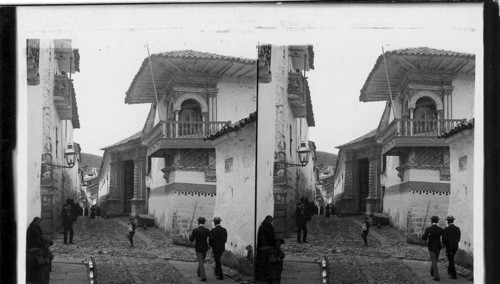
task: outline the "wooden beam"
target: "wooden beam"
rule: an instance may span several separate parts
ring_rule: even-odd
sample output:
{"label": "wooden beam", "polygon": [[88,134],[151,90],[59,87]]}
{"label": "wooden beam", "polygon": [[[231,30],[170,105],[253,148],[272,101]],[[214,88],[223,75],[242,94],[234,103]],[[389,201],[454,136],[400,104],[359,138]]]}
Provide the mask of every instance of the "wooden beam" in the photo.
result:
{"label": "wooden beam", "polygon": [[166,61],[171,64],[174,68],[178,70],[179,72],[184,73],[184,71],[180,69],[177,65],[172,62],[167,58],[165,58]]}
{"label": "wooden beam", "polygon": [[424,70],[421,59],[421,57],[422,56],[418,55],[417,58],[419,66],[421,70]]}
{"label": "wooden beam", "polygon": [[224,70],[220,72],[217,74],[223,76],[231,67],[232,69],[233,63],[232,61],[227,67],[223,69]]}
{"label": "wooden beam", "polygon": [[468,58],[465,62],[466,63],[464,63],[455,69],[454,72],[458,73],[462,68],[468,64],[469,60]]}
{"label": "wooden beam", "polygon": [[207,61],[207,65],[206,63],[204,67],[201,72],[202,73],[204,73],[206,69],[210,63],[212,61],[208,60]]}
{"label": "wooden beam", "polygon": [[430,56],[428,70],[431,70],[432,68],[432,61],[434,57],[435,56]]}
{"label": "wooden beam", "polygon": [[444,68],[445,70],[452,65],[452,63],[456,60],[454,59],[450,60],[450,64],[449,62],[446,66],[443,66],[443,70]]}
{"label": "wooden beam", "polygon": [[216,68],[221,62],[222,61],[217,61],[217,64],[216,62],[215,67],[214,65],[211,69],[212,71],[216,69]]}
{"label": "wooden beam", "polygon": [[474,68],[475,70],[475,65],[473,64],[471,68],[470,68],[466,71],[463,72],[466,73],[467,73],[467,74],[473,70]]}
{"label": "wooden beam", "polygon": [[436,69],[437,70],[439,70],[442,66],[442,65],[445,61],[446,57],[443,57],[443,58]]}
{"label": "wooden beam", "polygon": [[402,62],[410,66],[415,70],[418,70],[418,68],[412,63],[403,57],[401,56],[397,56],[398,59],[402,61],[404,61]]}
{"label": "wooden beam", "polygon": [[249,68],[251,69],[245,72],[239,76],[237,77],[240,78],[244,76],[254,70],[256,68]]}
{"label": "wooden beam", "polygon": [[197,65],[199,61],[198,59],[197,59],[194,64],[194,68],[193,73],[194,75],[196,73]]}
{"label": "wooden beam", "polygon": [[246,65],[242,65],[241,67],[236,70],[236,71],[229,75],[229,76],[233,76],[240,71],[245,68]]}

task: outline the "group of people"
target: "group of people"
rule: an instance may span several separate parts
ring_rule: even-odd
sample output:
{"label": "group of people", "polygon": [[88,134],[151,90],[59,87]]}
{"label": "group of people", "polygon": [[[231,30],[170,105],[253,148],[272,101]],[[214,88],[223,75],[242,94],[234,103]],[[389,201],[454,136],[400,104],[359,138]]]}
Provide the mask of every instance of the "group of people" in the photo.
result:
{"label": "group of people", "polygon": [[227,241],[227,230],[220,225],[221,221],[221,217],[214,217],[213,222],[215,226],[211,231],[205,227],[206,218],[202,217],[198,217],[198,227],[193,230],[189,238],[190,242],[195,242],[195,250],[197,257],[198,264],[197,273],[198,276],[203,283],[207,281],[204,265],[209,246],[212,248],[213,255],[215,262],[215,270],[214,272],[217,279],[222,280],[224,279],[222,268],[221,258],[225,248],[225,244]]}
{"label": "group of people", "polygon": [[423,241],[428,241],[428,249],[430,254],[431,264],[431,268],[430,273],[434,281],[440,281],[440,277],[437,264],[439,254],[443,244],[446,250],[446,254],[449,263],[448,268],[448,274],[451,279],[457,279],[454,257],[457,251],[461,235],[460,229],[454,223],[455,218],[451,216],[446,217],[447,227],[443,229],[438,225],[439,217],[435,216],[431,216],[431,226],[426,229],[422,237]]}
{"label": "group of people", "polygon": [[276,237],[273,225],[272,226],[273,217],[269,215],[265,217],[258,230],[257,239],[256,271],[255,279],[259,281],[263,281],[270,284],[279,284],[281,281],[281,274],[283,270],[283,262],[285,255],[281,247],[282,244],[284,244],[284,240]]}

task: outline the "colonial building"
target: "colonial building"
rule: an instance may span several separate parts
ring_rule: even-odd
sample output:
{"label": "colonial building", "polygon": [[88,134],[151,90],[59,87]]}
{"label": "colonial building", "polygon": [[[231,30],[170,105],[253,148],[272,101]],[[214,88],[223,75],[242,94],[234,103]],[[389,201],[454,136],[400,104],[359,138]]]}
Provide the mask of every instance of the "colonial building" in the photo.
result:
{"label": "colonial building", "polygon": [[267,214],[274,216],[274,227],[278,235],[287,235],[295,228],[294,213],[301,197],[306,197],[313,201],[316,194],[316,176],[312,154],[301,164],[298,150],[309,147],[308,128],[314,126],[314,118],[306,73],[313,68],[314,56],[312,46],[267,46],[259,47],[259,63],[260,67],[258,133],[259,147],[257,166],[259,170],[257,180],[257,220],[260,224]]}
{"label": "colonial building", "polygon": [[80,148],[73,140],[73,130],[80,127],[75,91],[72,82],[71,75],[79,70],[79,54],[77,49],[73,49],[71,40],[61,39],[28,39],[26,47],[27,65],[28,128],[27,132],[30,143],[27,150],[28,164],[27,218],[28,224],[35,217],[42,217],[41,224],[44,234],[50,235],[61,227],[60,216],[61,209],[67,199],[74,199],[76,203],[79,197],[82,176],[79,170],[78,159]]}
{"label": "colonial building", "polygon": [[[435,215],[440,216],[442,224],[448,212],[450,201],[450,146],[444,139],[438,139],[439,134],[448,132],[464,122],[474,118],[475,55],[428,48],[403,49],[385,52],[385,56],[391,89],[388,88],[383,55],[379,56],[361,91],[360,102],[388,101],[376,134],[376,140],[368,157],[368,162],[358,162],[361,167],[368,168],[368,183],[375,187],[368,186],[368,195],[361,196],[360,203],[365,196],[368,205],[367,212],[382,211],[390,215],[391,222],[407,235],[409,241],[419,241],[423,230],[429,223],[430,216]],[[344,181],[344,187],[348,187],[349,178],[347,169]],[[346,152],[346,161],[356,161]],[[380,175],[372,170],[380,165]],[[380,160],[377,157],[377,151],[381,152]],[[345,163],[346,169],[353,166]]]}
{"label": "colonial building", "polygon": [[155,216],[157,224],[168,232],[176,243],[188,243],[187,238],[198,217],[203,216],[208,219],[213,217],[216,198],[216,155],[215,146],[204,138],[241,119],[256,111],[256,61],[253,60],[186,50],[154,54],[145,59],[126,94],[125,102],[130,104],[141,103],[151,104],[151,110],[141,131],[118,143],[105,148],[104,160],[101,172],[100,192],[99,199],[106,200],[107,211],[116,214],[129,213],[133,214],[148,213]]}
{"label": "colonial building", "polygon": [[338,146],[339,151],[337,165],[330,188],[333,189],[330,193],[332,197],[332,201],[342,214],[352,214],[365,213],[369,214],[381,211],[380,202],[380,183],[378,177],[380,173],[380,154],[381,149],[380,145],[376,143],[377,130],[376,129],[354,140],[342,145]]}

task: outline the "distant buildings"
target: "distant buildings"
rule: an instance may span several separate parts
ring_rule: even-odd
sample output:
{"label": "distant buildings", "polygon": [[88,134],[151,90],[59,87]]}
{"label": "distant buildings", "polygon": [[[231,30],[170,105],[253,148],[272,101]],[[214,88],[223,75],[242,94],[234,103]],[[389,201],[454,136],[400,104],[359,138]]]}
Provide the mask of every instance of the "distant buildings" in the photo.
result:
{"label": "distant buildings", "polygon": [[[72,84],[71,74],[79,71],[79,63],[80,57],[77,49],[73,49],[71,40],[63,39],[28,39],[26,44],[27,60],[28,129],[27,129],[29,145],[27,150],[28,160],[28,189],[27,193],[28,223],[35,217],[42,217],[41,225],[44,233],[49,235],[59,230],[61,226],[60,213],[66,199],[74,199],[77,203],[81,195],[80,189],[82,178],[82,172],[78,169],[80,146],[73,141],[73,130],[80,127],[75,91]],[[75,164],[71,169],[68,164]]]}

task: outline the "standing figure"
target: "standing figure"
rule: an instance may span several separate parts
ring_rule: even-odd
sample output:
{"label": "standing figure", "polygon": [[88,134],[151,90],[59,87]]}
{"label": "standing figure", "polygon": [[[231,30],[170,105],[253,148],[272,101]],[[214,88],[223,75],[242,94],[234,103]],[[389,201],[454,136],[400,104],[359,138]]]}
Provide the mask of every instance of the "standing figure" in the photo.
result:
{"label": "standing figure", "polygon": [[269,258],[269,272],[268,283],[276,284],[280,284],[281,282],[281,276],[283,269],[283,260],[285,256],[285,254],[280,246],[284,243],[284,239],[276,239],[275,241],[275,245],[272,249]]}
{"label": "standing figure", "polygon": [[214,217],[213,221],[215,226],[210,232],[209,239],[209,243],[212,248],[213,253],[215,262],[215,274],[218,280],[222,280],[224,279],[221,262],[221,258],[223,253],[225,249],[225,244],[227,240],[227,230],[220,225],[221,221],[221,217]]}
{"label": "standing figure", "polygon": [[365,246],[368,246],[367,238],[369,231],[369,227],[370,229],[371,225],[367,216],[365,216],[363,221],[362,224],[362,237],[364,241]]}
{"label": "standing figure", "polygon": [[319,214],[322,216],[324,215],[324,210],[323,206],[320,206]]}
{"label": "standing figure", "polygon": [[61,214],[61,218],[64,231],[64,244],[68,244],[67,240],[68,234],[69,231],[69,244],[73,244],[73,219],[74,221],[73,214],[73,208],[71,205],[71,200],[67,198],[66,203],[66,204],[63,208]]}
{"label": "standing figure", "polygon": [[312,219],[312,215],[309,200],[308,202],[308,198],[305,198],[305,201],[303,203],[306,216],[307,221],[313,220]]}
{"label": "standing figure", "polygon": [[132,248],[133,246],[134,248],[133,236],[134,238],[136,228],[136,224],[134,218],[130,218],[128,224],[128,233],[127,237],[129,240]]}
{"label": "standing figure", "polygon": [[303,243],[307,243],[307,216],[305,211],[304,204],[300,204],[297,209],[295,215],[297,227],[297,242],[301,244],[301,237],[303,231],[302,241]]}
{"label": "standing figure", "polygon": [[336,209],[333,203],[332,202],[331,207],[330,209],[332,218],[336,217],[335,216],[335,213]]}
{"label": "standing figure", "polygon": [[449,263],[448,268],[448,273],[451,279],[457,279],[457,277],[454,258],[456,253],[458,249],[458,245],[461,237],[461,232],[459,228],[454,223],[454,217],[450,215],[446,219],[448,226],[443,230],[442,237],[442,241],[445,247],[446,251],[446,255]]}
{"label": "standing figure", "polygon": [[441,247],[441,238],[443,231],[443,229],[437,225],[439,218],[436,216],[431,216],[431,226],[426,229],[422,237],[424,241],[428,240],[428,249],[430,254],[430,258],[432,263],[430,273],[432,277],[433,275],[433,280],[437,281],[441,280],[440,279],[437,263]]}
{"label": "standing figure", "polygon": [[85,206],[84,212],[84,216],[87,217],[89,217],[89,211],[87,206]]}
{"label": "standing figure", "polygon": [[97,218],[98,219],[99,219],[101,214],[100,207],[99,205],[96,205],[95,210],[95,214]]}
{"label": "standing figure", "polygon": [[272,247],[274,246],[275,234],[274,228],[272,224],[273,220],[273,216],[267,215],[259,227],[257,237],[256,265],[256,271],[255,280],[268,280],[269,272],[269,256],[271,252]]}
{"label": "standing figure", "polygon": [[195,241],[195,251],[197,256],[198,264],[197,274],[201,279],[202,283],[207,281],[205,272],[204,265],[205,260],[208,249],[208,239],[210,234],[210,230],[204,227],[206,219],[203,217],[198,217],[198,227],[193,230],[189,238],[191,242]]}
{"label": "standing figure", "polygon": [[325,209],[325,218],[329,218],[331,213],[330,210],[330,204],[327,204],[326,208]]}
{"label": "standing figure", "polygon": [[90,209],[90,219],[95,219],[95,205],[92,205]]}

